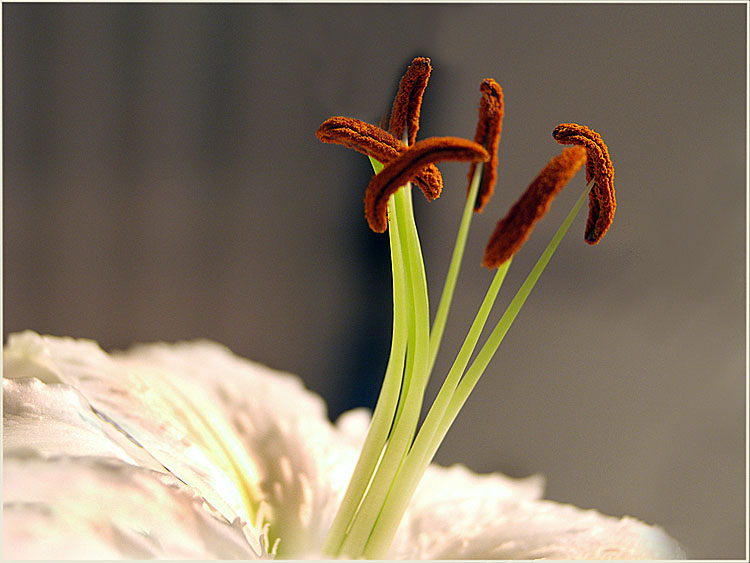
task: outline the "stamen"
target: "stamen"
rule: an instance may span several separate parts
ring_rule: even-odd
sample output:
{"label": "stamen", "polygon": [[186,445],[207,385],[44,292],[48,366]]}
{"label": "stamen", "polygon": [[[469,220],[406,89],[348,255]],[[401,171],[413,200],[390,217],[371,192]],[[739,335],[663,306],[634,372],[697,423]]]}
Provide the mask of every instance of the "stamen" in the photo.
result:
{"label": "stamen", "polygon": [[607,231],[613,221],[616,205],[614,182],[614,169],[605,143],[599,134],[585,126],[573,123],[564,123],[557,126],[553,131],[553,136],[558,143],[580,145],[586,148],[587,154],[586,176],[588,183],[593,177],[596,183],[590,193],[589,202],[589,213],[584,237],[587,243],[593,245],[598,243]]}
{"label": "stamen", "polygon": [[[480,86],[480,90],[483,94],[479,106],[479,116],[474,141],[485,147],[490,156],[490,161],[483,166],[482,179],[474,206],[474,211],[480,214],[493,193],[497,175],[496,171],[498,162],[497,154],[502,128],[502,122],[504,114],[503,95],[501,87],[493,79],[489,78],[484,80]],[[476,164],[472,164],[468,177],[471,183]]]}
{"label": "stamen", "polygon": [[328,118],[316,132],[316,136],[321,142],[339,144],[355,150],[384,163],[392,160],[400,154],[403,145],[397,138],[380,128],[357,119],[339,116]]}
{"label": "stamen", "polygon": [[426,88],[431,71],[430,59],[423,57],[419,57],[414,59],[401,79],[397,93],[392,107],[389,125],[389,132],[399,139],[403,136],[404,131],[408,129],[408,145],[414,145],[418,129],[423,94]]}
{"label": "stamen", "polygon": [[576,146],[564,149],[561,154],[549,161],[504,218],[499,221],[487,245],[482,265],[488,268],[498,268],[518,251],[528,238],[536,222],[544,216],[548,210],[552,200],[576,173],[586,160],[586,150]]}
{"label": "stamen", "polygon": [[[360,120],[346,117],[336,116],[328,119],[320,126],[316,133],[317,138],[323,142],[338,144],[355,150],[377,160],[386,165],[408,149],[398,138],[380,128]],[[429,201],[436,199],[441,193],[443,184],[441,175],[435,164],[427,164],[419,173],[414,180]]]}
{"label": "stamen", "polygon": [[429,164],[444,160],[463,161],[486,161],[490,158],[487,152],[481,145],[465,139],[454,137],[432,137],[416,143],[398,157],[385,166],[383,170],[372,178],[366,190],[365,201],[365,214],[370,228],[376,232],[385,232],[387,225],[387,203],[390,196],[416,176],[422,168]]}

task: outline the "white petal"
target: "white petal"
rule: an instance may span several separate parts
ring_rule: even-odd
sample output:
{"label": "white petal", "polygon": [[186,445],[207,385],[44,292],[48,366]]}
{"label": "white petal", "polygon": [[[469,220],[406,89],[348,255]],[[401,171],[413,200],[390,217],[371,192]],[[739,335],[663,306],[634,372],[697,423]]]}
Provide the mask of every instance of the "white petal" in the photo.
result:
{"label": "white petal", "polygon": [[603,515],[593,510],[582,510],[572,506],[533,498],[540,492],[539,482],[516,483],[502,475],[467,475],[465,471],[447,470],[437,471],[433,468],[432,482],[425,480],[420,484],[419,501],[409,509],[391,551],[391,556],[409,559],[642,559],[677,559],[685,557],[678,545],[662,530],[627,517],[619,519]]}
{"label": "white petal", "polygon": [[[339,430],[327,420],[325,403],[318,396],[305,389],[300,379],[294,376],[273,371],[233,355],[224,347],[207,342],[141,346],[128,352],[119,359],[146,364],[179,373],[192,381],[217,401],[217,407],[226,413],[234,430],[251,458],[259,476],[259,490],[262,495],[270,527],[270,538],[280,538],[278,552],[281,557],[308,557],[317,552],[321,546],[352,472],[362,438],[350,435],[352,429]],[[369,418],[365,412],[358,412],[348,419],[365,428]]]}
{"label": "white petal", "polygon": [[3,448],[6,455],[28,451],[41,457],[66,456],[95,456],[112,457],[131,464],[162,471],[161,466],[144,450],[126,439],[109,424],[95,415],[83,397],[71,387],[63,384],[46,384],[37,379],[3,379]]}
{"label": "white petal", "polygon": [[477,474],[461,464],[457,464],[450,467],[443,467],[433,463],[427,470],[416,491],[410,506],[415,510],[419,511],[435,503],[435,491],[440,491],[440,500],[446,502],[454,502],[464,500],[467,496],[491,498],[495,500],[501,500],[540,499],[543,495],[545,483],[544,477],[540,475],[534,475],[524,478],[511,478],[501,473]]}
{"label": "white petal", "polygon": [[[57,363],[59,358],[53,359],[51,351],[46,344],[45,339],[32,331],[24,331],[26,332],[9,335],[7,346],[3,349],[3,378],[15,379],[30,378],[35,378],[45,383],[61,383],[62,381],[58,375]],[[87,348],[97,355],[102,353],[93,342],[82,340],[74,354],[82,354],[81,348]]]}
{"label": "white petal", "polygon": [[[150,365],[134,365],[119,361],[102,351],[94,342],[67,338],[41,337],[29,331],[20,335],[11,335],[5,351],[4,369],[7,378],[41,373],[49,380],[59,380],[73,387],[84,396],[94,409],[146,450],[173,474],[194,488],[231,522],[238,516],[250,526],[256,522],[252,509],[259,499],[252,489],[255,471],[249,458],[243,451],[222,412],[216,408],[214,398],[199,391],[181,374],[171,373]],[[257,544],[260,529],[248,530],[248,540]]]}
{"label": "white petal", "polygon": [[[328,422],[322,400],[305,389],[298,378],[275,372],[231,354],[226,348],[207,342],[173,345],[159,344],[139,347],[127,353],[108,356],[94,342],[52,338],[26,333],[12,336],[5,354],[5,377],[35,377],[50,383],[47,387],[25,381],[8,382],[8,421],[13,423],[10,465],[37,463],[34,472],[18,471],[16,481],[9,480],[11,496],[23,491],[6,509],[6,537],[19,538],[25,533],[48,534],[51,553],[74,535],[89,532],[95,556],[157,556],[203,549],[207,546],[180,542],[178,529],[172,537],[151,520],[159,520],[158,506],[165,503],[167,519],[200,513],[191,522],[194,538],[206,538],[204,517],[223,534],[231,527],[229,545],[211,536],[211,551],[260,549],[257,531],[233,519],[251,520],[254,503],[272,524],[271,536],[281,538],[280,556],[305,558],[317,553],[352,470],[370,416],[362,411],[345,414],[335,427]],[[540,477],[517,481],[501,475],[479,476],[458,465],[449,469],[431,467],[418,490],[390,553],[396,557],[415,558],[671,558],[683,556],[677,545],[661,530],[627,518],[621,520],[540,499],[543,485]],[[139,503],[111,501],[110,510],[98,515],[96,503],[75,504],[51,485],[61,478],[83,487],[79,498],[118,497],[123,490]],[[147,528],[106,524],[104,537],[94,523],[117,514],[116,507],[123,506],[127,518],[138,516],[135,504],[154,506],[154,512],[144,511]],[[190,488],[162,473],[126,466],[123,462],[145,464],[138,456],[141,448],[123,439],[123,434],[147,450]],[[63,449],[77,455],[111,455],[123,461],[93,462],[88,458],[56,459],[45,465],[22,447],[25,443],[48,457]],[[31,474],[43,476],[37,489],[54,510],[35,503],[27,492]],[[217,521],[194,496],[197,492],[227,519]],[[34,436],[33,424],[51,429],[47,438]],[[181,491],[177,501],[153,484],[155,478],[160,487]],[[153,545],[154,534],[136,532],[155,529],[163,540]],[[74,392],[55,382],[74,386]],[[183,506],[189,496],[190,511]]]}
{"label": "white petal", "polygon": [[[251,523],[256,520],[247,508],[249,501],[261,506],[261,513],[271,524],[270,536],[281,539],[278,552],[285,557],[306,555],[319,549],[350,475],[358,452],[351,439],[328,422],[323,401],[305,388],[299,379],[236,357],[224,347],[208,342],[140,346],[126,353],[107,355],[93,342],[25,333],[11,336],[6,351],[5,376],[20,377],[32,375],[50,381],[62,381],[74,387],[100,413],[147,450],[171,472],[198,491],[231,522],[236,515]],[[259,526],[247,538],[252,542],[259,532]]]}
{"label": "white petal", "polygon": [[3,489],[3,535],[4,557],[8,559],[91,559],[133,558],[204,559],[254,559],[263,554],[252,550],[239,523],[231,524],[211,513],[206,504],[188,487],[168,475],[136,467],[114,459],[97,457],[58,458],[6,455],[4,460]]}
{"label": "white petal", "polygon": [[363,408],[357,408],[352,410],[342,413],[336,421],[336,427],[338,431],[340,439],[345,441],[350,446],[358,451],[360,450],[365,440],[370,424],[372,413],[369,409]]}

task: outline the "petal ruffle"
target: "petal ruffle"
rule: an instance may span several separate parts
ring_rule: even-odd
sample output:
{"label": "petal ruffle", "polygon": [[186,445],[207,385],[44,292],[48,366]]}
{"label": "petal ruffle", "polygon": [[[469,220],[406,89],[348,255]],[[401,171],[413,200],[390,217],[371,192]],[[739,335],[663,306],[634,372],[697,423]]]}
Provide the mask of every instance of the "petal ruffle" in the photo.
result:
{"label": "petal ruffle", "polygon": [[[620,519],[603,515],[594,510],[585,510],[551,501],[537,499],[541,492],[540,478],[532,477],[527,480],[514,480],[499,474],[476,475],[463,468],[440,468],[433,466],[423,480],[399,530],[391,552],[392,557],[411,559],[552,559],[561,560],[584,559],[604,560],[617,559],[680,559],[685,557],[678,544],[661,529],[628,517]],[[435,498],[434,490],[440,490],[443,498]]]}
{"label": "petal ruffle", "polygon": [[3,378],[3,448],[5,456],[17,453],[30,452],[41,457],[66,456],[72,457],[87,456],[111,457],[127,463],[160,471],[165,471],[146,451],[128,440],[119,432],[93,412],[86,401],[75,389],[63,384],[46,384],[36,378],[24,379],[11,379]]}

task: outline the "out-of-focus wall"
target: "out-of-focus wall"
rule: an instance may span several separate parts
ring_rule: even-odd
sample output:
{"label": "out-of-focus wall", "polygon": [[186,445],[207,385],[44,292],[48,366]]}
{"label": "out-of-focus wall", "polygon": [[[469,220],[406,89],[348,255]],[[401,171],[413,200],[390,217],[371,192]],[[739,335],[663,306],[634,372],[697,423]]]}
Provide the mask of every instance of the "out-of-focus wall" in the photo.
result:
{"label": "out-of-focus wall", "polygon": [[[504,87],[506,108],[496,195],[482,216],[476,216],[437,374],[445,374],[492,276],[479,266],[483,247],[496,223],[546,161],[560,150],[549,134],[556,123],[572,121],[588,124],[605,136],[615,163],[618,206],[614,227],[596,248],[582,242],[584,217],[578,218],[437,456],[441,463],[463,462],[477,470],[548,476],[548,497],[661,524],[696,558],[743,558],[745,522],[744,456],[745,7],[741,5],[200,5],[88,5],[4,4],[3,11],[3,108],[4,334],[24,329],[96,339],[106,348],[126,348],[131,342],[206,337],[226,344],[238,353],[298,374],[328,401],[333,416],[352,406],[373,404],[388,354],[391,304],[387,236],[370,233],[363,218],[362,197],[371,172],[367,160],[351,151],[318,143],[313,132],[330,115],[349,115],[377,123],[389,107],[399,77],[414,55],[431,56],[434,70],[424,101],[421,135],[474,136],[479,81],[491,75]],[[431,205],[416,201],[434,312],[465,195],[466,166],[445,164],[445,195]],[[515,261],[505,286],[517,288],[584,185],[580,178],[558,200]]]}

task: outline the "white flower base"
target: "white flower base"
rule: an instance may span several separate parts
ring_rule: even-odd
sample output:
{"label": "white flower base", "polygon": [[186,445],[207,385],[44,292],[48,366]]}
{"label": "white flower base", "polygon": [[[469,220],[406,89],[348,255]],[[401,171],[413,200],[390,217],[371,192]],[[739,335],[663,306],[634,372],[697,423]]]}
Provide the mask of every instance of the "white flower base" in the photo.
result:
{"label": "white flower base", "polygon": [[[277,546],[279,558],[316,558],[352,471],[369,422],[369,413],[361,409],[344,414],[335,425],[327,420],[325,403],[298,379],[235,356],[226,348],[211,342],[143,345],[124,353],[106,354],[93,341],[48,337],[26,332],[10,336],[4,355],[4,413],[3,546],[6,559],[106,559],[119,558],[224,559],[269,557]],[[685,557],[677,544],[660,529],[627,517],[619,519],[541,499],[543,480],[539,477],[517,480],[498,473],[478,476],[462,466],[446,467],[430,466],[410,505],[388,556],[406,559],[673,559]]]}

